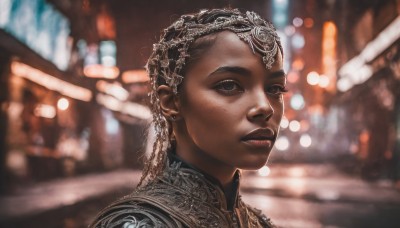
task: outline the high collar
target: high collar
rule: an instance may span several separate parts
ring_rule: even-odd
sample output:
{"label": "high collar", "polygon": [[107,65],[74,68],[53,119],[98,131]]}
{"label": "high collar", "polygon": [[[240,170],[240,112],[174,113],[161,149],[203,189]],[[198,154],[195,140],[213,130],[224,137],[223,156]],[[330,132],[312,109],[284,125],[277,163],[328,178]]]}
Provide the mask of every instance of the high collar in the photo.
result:
{"label": "high collar", "polygon": [[[237,207],[237,205],[239,194],[240,181],[241,175],[239,170],[236,171],[233,178],[234,178],[231,187],[230,191],[225,191],[221,183],[218,179],[211,175],[199,169],[188,163],[173,152],[168,152],[168,164],[170,165],[174,163],[179,163],[181,168],[189,169],[194,171],[196,172],[205,178],[208,182],[212,184],[213,186],[217,191],[222,193],[221,200],[225,201],[224,205],[226,205],[226,209],[230,211],[234,211],[232,210]],[[231,194],[227,194],[228,192],[232,193]]]}

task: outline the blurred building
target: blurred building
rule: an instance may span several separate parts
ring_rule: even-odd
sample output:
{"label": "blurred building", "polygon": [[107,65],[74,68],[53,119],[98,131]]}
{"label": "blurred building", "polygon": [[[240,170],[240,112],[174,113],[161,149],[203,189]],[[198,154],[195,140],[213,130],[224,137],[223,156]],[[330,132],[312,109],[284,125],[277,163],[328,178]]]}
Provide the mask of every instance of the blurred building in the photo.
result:
{"label": "blurred building", "polygon": [[295,1],[278,1],[272,1],[272,18],[277,26],[287,51],[285,53],[287,77],[289,91],[285,98],[285,116],[281,124],[281,132],[271,157],[272,161],[334,161],[354,172],[360,172],[365,178],[400,178],[399,133],[399,48],[400,28],[399,19],[400,5],[398,0],[372,1],[361,0],[355,1],[339,1],[335,0],[317,1],[313,0]]}
{"label": "blurred building", "polygon": [[143,66],[133,65],[139,71],[123,81],[122,74],[117,66],[117,58],[114,19],[102,2],[91,1],[1,0],[0,5],[0,99],[1,108],[0,119],[1,182],[0,186],[4,187],[20,183],[69,176],[81,173],[111,169],[125,165],[129,167],[138,167],[137,163],[127,163],[137,159],[144,149],[145,142],[143,138],[144,130],[150,118],[150,112],[146,105],[147,86],[142,85],[149,79],[143,73]]}
{"label": "blurred building", "polygon": [[70,20],[51,4],[45,1],[39,0],[35,1],[1,1],[0,38],[1,42],[0,51],[3,60],[1,64],[1,78],[4,82],[1,86],[1,91],[4,91],[2,102],[2,116],[1,121],[6,124],[2,137],[2,164],[2,174],[7,176],[7,180],[38,180],[71,175],[75,170],[76,161],[84,161],[88,156],[88,144],[90,123],[86,123],[90,118],[91,102],[93,94],[88,83],[81,82],[78,75],[71,71],[73,38],[71,34],[72,29]]}
{"label": "blurred building", "polygon": [[347,1],[340,6],[342,10],[342,19],[337,20],[342,26],[342,30],[339,36],[338,56],[339,64],[337,85],[338,89],[337,99],[334,104],[334,108],[341,110],[337,119],[340,119],[338,137],[350,139],[347,143],[342,145],[342,150],[347,151],[355,156],[362,164],[361,172],[364,177],[373,179],[384,177],[400,178],[400,158],[399,154],[400,144],[400,102],[400,70],[400,1],[392,0],[384,1]]}
{"label": "blurred building", "polygon": [[71,176],[86,172],[103,171],[123,166],[137,168],[141,167],[146,147],[147,126],[151,118],[147,96],[149,79],[143,68],[152,49],[152,44],[158,39],[161,29],[168,25],[181,14],[193,12],[203,8],[222,7],[237,7],[255,11],[265,17],[270,18],[270,1],[241,1],[237,0],[199,1],[175,0],[166,1],[94,0],[0,0],[0,7],[0,170],[2,187],[26,182]]}

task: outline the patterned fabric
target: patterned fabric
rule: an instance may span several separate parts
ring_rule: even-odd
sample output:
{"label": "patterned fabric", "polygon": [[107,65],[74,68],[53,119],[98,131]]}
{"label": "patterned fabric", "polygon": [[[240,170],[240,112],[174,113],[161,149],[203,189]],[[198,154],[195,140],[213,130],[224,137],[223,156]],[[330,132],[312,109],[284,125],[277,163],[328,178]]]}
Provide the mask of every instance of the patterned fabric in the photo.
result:
{"label": "patterned fabric", "polygon": [[[227,202],[226,198],[219,184],[213,179],[186,164],[175,157],[170,159],[171,161],[161,176],[149,183],[145,186],[135,190],[133,193],[115,202],[100,212],[95,220],[90,227],[125,228],[137,228],[160,227],[160,228],[199,227],[209,228],[213,227],[242,228],[275,227],[267,217],[258,210],[252,208],[245,204],[236,193],[232,199],[232,202]],[[238,184],[240,174],[236,173],[237,182]],[[235,190],[237,193],[238,185]]]}

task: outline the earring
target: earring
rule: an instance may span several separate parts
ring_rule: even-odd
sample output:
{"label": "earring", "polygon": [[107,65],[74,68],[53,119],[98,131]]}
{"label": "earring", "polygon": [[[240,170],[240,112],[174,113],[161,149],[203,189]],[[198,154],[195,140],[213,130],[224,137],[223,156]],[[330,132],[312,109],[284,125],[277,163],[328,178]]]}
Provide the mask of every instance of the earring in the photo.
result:
{"label": "earring", "polygon": [[176,115],[171,115],[170,118],[171,121],[175,121],[176,119]]}

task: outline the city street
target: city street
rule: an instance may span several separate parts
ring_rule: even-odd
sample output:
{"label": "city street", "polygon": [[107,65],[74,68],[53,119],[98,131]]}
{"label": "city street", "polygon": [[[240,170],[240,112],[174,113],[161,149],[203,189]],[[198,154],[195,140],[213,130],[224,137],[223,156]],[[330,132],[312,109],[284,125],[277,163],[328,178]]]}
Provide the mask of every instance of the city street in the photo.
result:
{"label": "city street", "polygon": [[[256,172],[244,172],[242,180],[241,191],[244,201],[260,209],[272,219],[277,226],[302,228],[325,227],[397,227],[400,222],[400,192],[395,190],[388,181],[381,181],[370,183],[361,180],[341,173],[334,166],[317,164],[309,165],[300,164],[294,165],[279,164],[271,166],[271,171],[268,177],[261,176]],[[62,227],[69,228],[86,226],[99,210],[110,202],[130,192],[140,175],[137,171],[120,170],[108,173],[96,174],[39,184],[30,187],[8,196],[4,196],[0,198],[1,207],[0,212],[2,216],[0,220],[0,227]]]}
{"label": "city street", "polygon": [[[175,153],[184,161],[209,174],[224,185],[228,199],[235,194],[228,187],[237,168],[257,168],[269,161],[261,170],[241,172],[240,195],[245,203],[259,209],[279,227],[298,228],[400,228],[400,0],[300,0],[185,0],[115,0],[0,0],[0,228],[79,228],[88,226],[100,210],[116,200],[132,192],[139,181],[144,166],[144,181],[161,173],[168,153]],[[207,218],[206,225],[241,220],[247,216],[224,213],[225,217],[217,220]],[[190,201],[180,198],[167,205],[181,205]],[[195,228],[204,216],[199,212],[193,219]],[[190,203],[190,212],[196,211],[197,203]],[[187,187],[187,179],[180,181]]]}

